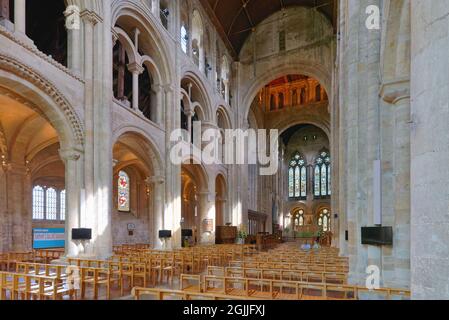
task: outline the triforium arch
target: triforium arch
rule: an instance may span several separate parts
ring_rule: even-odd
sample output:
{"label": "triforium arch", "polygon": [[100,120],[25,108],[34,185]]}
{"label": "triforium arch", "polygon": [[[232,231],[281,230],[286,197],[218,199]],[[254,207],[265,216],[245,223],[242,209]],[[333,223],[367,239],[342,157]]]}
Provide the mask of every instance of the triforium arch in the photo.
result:
{"label": "triforium arch", "polygon": [[[187,94],[190,99],[190,105],[199,105],[203,111],[204,117],[203,121],[212,121],[213,117],[211,109],[211,98],[206,86],[201,79],[201,76],[197,76],[194,72],[190,71],[186,71],[183,75],[181,79],[181,89]],[[194,111],[193,109],[189,111]]]}
{"label": "triforium arch", "polygon": [[295,61],[294,63],[290,63],[287,65],[281,64],[263,73],[254,80],[249,88],[244,92],[242,92],[242,98],[241,105],[245,106],[244,112],[245,119],[247,118],[253,101],[262,87],[274,80],[290,74],[301,74],[316,79],[322,85],[330,97],[332,85],[332,77],[330,73],[325,70],[323,66],[305,61]]}
{"label": "triforium arch", "polygon": [[[148,55],[151,59],[147,61],[152,61],[152,67],[157,68],[159,77],[158,82],[161,85],[166,85],[174,83],[174,79],[175,71],[173,66],[169,63],[170,59],[169,55],[170,49],[164,41],[161,32],[163,32],[151,16],[142,8],[137,3],[117,1],[113,6],[112,11],[112,26],[116,25],[120,19],[128,20],[134,24],[136,24],[132,26],[140,29],[139,42],[139,46],[144,46],[141,48],[147,48]],[[146,57],[142,57],[142,62],[146,62]]]}

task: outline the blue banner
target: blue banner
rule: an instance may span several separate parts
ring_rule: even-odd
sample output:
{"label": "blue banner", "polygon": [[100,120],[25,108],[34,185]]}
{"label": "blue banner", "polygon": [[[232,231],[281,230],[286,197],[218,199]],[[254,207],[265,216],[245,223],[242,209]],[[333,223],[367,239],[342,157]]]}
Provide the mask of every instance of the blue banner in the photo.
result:
{"label": "blue banner", "polygon": [[44,249],[61,248],[65,248],[65,228],[50,228],[46,229],[40,228],[42,229],[33,229],[33,249]]}

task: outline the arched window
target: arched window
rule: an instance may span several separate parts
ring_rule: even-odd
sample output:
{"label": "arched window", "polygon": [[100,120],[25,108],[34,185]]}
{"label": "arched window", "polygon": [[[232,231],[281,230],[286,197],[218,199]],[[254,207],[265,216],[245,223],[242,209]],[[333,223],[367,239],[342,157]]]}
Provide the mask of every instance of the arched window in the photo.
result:
{"label": "arched window", "polygon": [[192,24],[192,52],[194,61],[197,66],[203,71],[205,70],[204,65],[205,61],[204,60],[204,29],[203,22],[201,16],[197,10],[193,11]]}
{"label": "arched window", "polygon": [[270,111],[272,111],[276,110],[276,103],[274,94],[271,94],[270,99]]}
{"label": "arched window", "polygon": [[331,195],[331,159],[329,153],[326,151],[322,151],[319,156],[316,160],[315,164],[314,177],[314,197],[326,197]]}
{"label": "arched window", "polygon": [[295,220],[294,222],[295,226],[300,226],[300,227],[305,225],[304,212],[304,211],[305,210],[302,209],[298,210],[295,216]]}
{"label": "arched window", "polygon": [[181,99],[181,110],[180,114],[181,118],[181,129],[188,130],[188,119],[186,115],[184,105],[184,103]]}
{"label": "arched window", "polygon": [[283,109],[284,107],[284,95],[283,93],[279,93],[278,98],[279,102],[278,100],[278,107],[279,109]]}
{"label": "arched window", "polygon": [[294,106],[298,105],[298,96],[297,89],[294,89],[292,93],[292,105]]}
{"label": "arched window", "polygon": [[43,187],[38,185],[33,187],[32,194],[32,216],[33,220],[47,220],[54,221],[59,219],[63,221],[65,220],[66,200],[65,202],[66,194],[66,190],[59,191],[55,188],[51,187]]}
{"label": "arched window", "polygon": [[130,210],[130,181],[129,177],[127,173],[123,171],[119,171],[118,182],[118,211],[123,212],[129,212]]}
{"label": "arched window", "polygon": [[321,101],[321,85],[317,85],[315,90],[316,90],[315,94],[316,100],[317,102]]}
{"label": "arched window", "polygon": [[40,186],[36,186],[33,188],[32,201],[32,211],[33,219],[36,220],[44,220],[45,218],[45,193],[44,189]]}
{"label": "arched window", "polygon": [[64,190],[62,190],[60,194],[60,220],[64,221],[65,220],[66,212],[66,191]]}
{"label": "arched window", "polygon": [[183,24],[181,27],[181,47],[183,52],[186,53],[187,53],[188,41],[188,32],[185,26]]}
{"label": "arched window", "polygon": [[302,105],[306,103],[306,93],[305,88],[301,88],[300,93],[300,105]]}
{"label": "arched window", "polygon": [[318,224],[320,227],[322,231],[326,232],[330,231],[330,212],[328,209],[324,209],[320,211],[318,218]]}
{"label": "arched window", "polygon": [[161,0],[160,3],[160,18],[163,25],[166,29],[168,29],[169,21],[169,16],[170,14],[168,2],[165,0]]}
{"label": "arched window", "polygon": [[307,195],[307,174],[306,163],[303,157],[298,153],[296,153],[291,160],[289,164],[288,178],[289,184],[289,198],[300,198],[304,199]]}
{"label": "arched window", "polygon": [[49,220],[57,220],[57,194],[56,190],[52,188],[48,188],[46,191],[46,219]]}
{"label": "arched window", "polygon": [[221,88],[223,99],[224,97],[225,101],[229,103],[229,89],[230,69],[228,60],[229,59],[225,56],[222,57],[221,70],[221,78],[222,88]]}

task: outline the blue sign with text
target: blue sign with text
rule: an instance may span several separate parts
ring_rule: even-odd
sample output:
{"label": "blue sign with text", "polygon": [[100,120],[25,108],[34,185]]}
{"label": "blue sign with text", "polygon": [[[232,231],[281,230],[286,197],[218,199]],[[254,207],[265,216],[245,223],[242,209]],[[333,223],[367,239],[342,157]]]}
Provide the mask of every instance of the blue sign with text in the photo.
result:
{"label": "blue sign with text", "polygon": [[65,248],[65,228],[41,228],[39,229],[33,229],[33,249],[44,249],[61,248]]}

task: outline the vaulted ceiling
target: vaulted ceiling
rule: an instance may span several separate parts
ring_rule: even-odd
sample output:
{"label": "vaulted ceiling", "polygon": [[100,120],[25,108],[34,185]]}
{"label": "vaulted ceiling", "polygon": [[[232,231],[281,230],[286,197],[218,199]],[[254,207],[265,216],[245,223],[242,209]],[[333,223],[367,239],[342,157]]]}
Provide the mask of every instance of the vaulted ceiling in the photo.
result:
{"label": "vaulted ceiling", "polygon": [[250,33],[257,25],[274,13],[290,6],[300,6],[313,7],[322,12],[336,27],[337,4],[337,0],[200,0],[202,4],[210,16],[230,50],[237,56]]}

